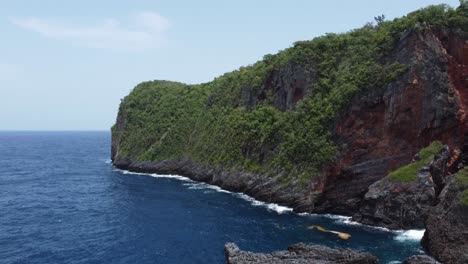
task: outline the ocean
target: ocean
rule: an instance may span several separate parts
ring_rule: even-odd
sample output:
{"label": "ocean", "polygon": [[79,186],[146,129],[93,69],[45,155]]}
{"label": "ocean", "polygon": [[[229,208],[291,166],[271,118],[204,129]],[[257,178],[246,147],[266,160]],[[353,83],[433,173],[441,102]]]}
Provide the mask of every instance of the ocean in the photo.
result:
{"label": "ocean", "polygon": [[[289,208],[277,205],[262,203],[242,194],[224,191],[215,186],[194,182],[178,175],[137,174],[119,170],[113,167],[110,161],[110,132],[0,132],[0,263],[213,263],[224,263],[223,245],[229,241],[238,244],[241,249],[256,252],[267,252],[286,249],[288,245],[301,242],[319,244],[334,247],[345,247],[369,252],[379,257],[381,263],[398,263],[409,256],[422,253],[420,242],[423,230],[392,231],[355,224],[347,217],[328,215],[293,214]],[[348,240],[342,240],[333,234],[307,229],[309,225],[319,225],[329,229],[352,234]]]}

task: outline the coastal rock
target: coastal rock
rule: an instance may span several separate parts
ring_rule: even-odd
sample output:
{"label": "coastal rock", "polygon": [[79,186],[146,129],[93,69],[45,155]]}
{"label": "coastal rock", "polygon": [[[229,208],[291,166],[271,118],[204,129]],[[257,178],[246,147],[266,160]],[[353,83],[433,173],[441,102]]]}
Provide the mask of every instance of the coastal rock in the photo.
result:
{"label": "coastal rock", "polygon": [[376,257],[366,253],[357,252],[349,249],[334,249],[318,245],[309,246],[301,243],[290,246],[287,251],[281,251],[270,253],[254,253],[246,251],[241,251],[235,243],[226,243],[225,248],[226,264],[293,264],[304,264],[308,263],[321,264],[373,264],[378,262]]}
{"label": "coastal rock", "polygon": [[[405,182],[395,181],[388,176],[378,181],[370,186],[368,191],[365,195],[358,213],[353,216],[353,220],[361,222],[366,224],[382,226],[393,229],[424,228],[424,222],[431,207],[436,203],[437,191],[443,187],[447,173],[447,167],[446,165],[450,158],[450,152],[446,145],[436,154],[433,160],[426,164],[417,172],[415,181]],[[436,184],[437,181],[440,185]]]}
{"label": "coastal rock", "polygon": [[118,168],[136,172],[183,175],[193,180],[219,186],[225,190],[236,192],[241,192],[262,201],[279,204],[293,208],[295,212],[305,212],[311,210],[312,202],[314,201],[313,196],[308,186],[297,184],[284,185],[280,177],[268,177],[251,173],[235,172],[223,170],[222,168],[214,168],[203,165],[188,158],[182,158],[150,162],[146,161],[138,161],[117,157],[113,163]]}
{"label": "coastal rock", "polygon": [[431,257],[426,255],[415,255],[417,256],[412,256],[406,259],[402,264],[439,264],[441,263],[437,261]]}
{"label": "coastal rock", "polygon": [[[360,202],[370,186],[386,176],[388,172],[411,162],[414,155],[418,150],[436,140],[448,145],[452,153],[461,152],[465,145],[465,138],[468,133],[468,122],[466,113],[468,113],[468,73],[467,69],[468,37],[466,33],[457,34],[449,31],[431,29],[421,31],[409,30],[400,39],[392,59],[409,67],[408,72],[395,82],[382,89],[373,89],[360,96],[356,97],[335,123],[335,137],[340,148],[338,157],[335,162],[326,168],[323,177],[324,184],[314,186],[315,191],[323,193],[315,206],[315,212],[321,212],[351,215],[359,210]],[[438,179],[434,179],[435,184],[439,184]]]}
{"label": "coastal rock", "polygon": [[464,264],[468,263],[468,169],[465,169],[452,176],[447,185],[442,191],[439,197],[440,202],[430,211],[426,223],[426,231],[422,240],[422,244],[428,253],[443,263],[448,264]]}

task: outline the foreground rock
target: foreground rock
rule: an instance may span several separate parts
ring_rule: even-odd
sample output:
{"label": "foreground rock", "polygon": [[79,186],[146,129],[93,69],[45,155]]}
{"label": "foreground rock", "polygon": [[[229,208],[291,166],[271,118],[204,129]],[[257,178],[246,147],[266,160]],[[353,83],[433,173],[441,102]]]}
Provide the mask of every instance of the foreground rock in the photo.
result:
{"label": "foreground rock", "polygon": [[[353,216],[353,220],[372,225],[384,226],[388,228],[394,229],[423,228],[425,220],[431,207],[435,204],[438,193],[445,182],[445,176],[447,173],[447,167],[446,165],[450,158],[449,148],[445,146],[426,164],[417,171],[416,176],[412,181],[403,182],[395,180],[388,176],[370,186],[368,191],[365,195],[358,213]],[[417,156],[414,159],[416,163],[421,158]]]}
{"label": "foreground rock", "polygon": [[360,264],[370,264],[377,263],[377,258],[369,254],[353,251],[349,249],[333,249],[322,246],[307,246],[302,243],[293,245],[288,247],[288,251],[280,251],[266,254],[260,253],[254,253],[246,251],[241,251],[235,243],[227,243],[225,247],[226,264],[248,264],[253,263],[260,264],[264,263],[273,264],[284,264],[289,263],[300,264],[304,263],[327,264],[343,264],[347,263]]}
{"label": "foreground rock", "polygon": [[417,256],[412,256],[406,259],[402,264],[440,264],[440,263],[431,257],[426,255],[415,255]]}
{"label": "foreground rock", "polygon": [[423,247],[432,255],[445,264],[464,264],[468,263],[468,169],[465,168],[452,177],[447,185],[442,191],[439,197],[440,203],[430,211],[426,224],[426,231],[422,240]]}

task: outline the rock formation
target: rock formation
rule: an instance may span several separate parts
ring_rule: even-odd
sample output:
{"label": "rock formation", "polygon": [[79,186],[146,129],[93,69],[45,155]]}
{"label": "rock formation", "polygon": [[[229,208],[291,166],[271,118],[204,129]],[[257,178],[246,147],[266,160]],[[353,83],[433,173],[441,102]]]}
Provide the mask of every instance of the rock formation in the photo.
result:
{"label": "rock formation", "polygon": [[[424,222],[431,207],[435,205],[437,197],[437,190],[443,187],[443,181],[447,174],[446,165],[450,157],[449,149],[446,145],[435,156],[429,163],[423,165],[416,173],[416,180],[405,182],[394,180],[388,176],[378,181],[370,186],[368,191],[365,195],[358,213],[353,216],[353,219],[369,225],[376,225],[394,229],[420,228],[424,228]],[[435,184],[437,178],[440,185]]]}
{"label": "rock formation", "polygon": [[430,210],[428,218],[426,222],[426,231],[423,238],[422,243],[425,249],[432,255],[443,263],[452,264],[464,264],[468,263],[468,168],[454,175],[446,186],[442,191],[439,197],[440,202],[434,208]]}
{"label": "rock formation", "polygon": [[417,256],[412,256],[406,259],[402,264],[440,264],[440,263],[431,257],[426,255],[415,255]]}
{"label": "rock formation", "polygon": [[332,249],[327,247],[314,245],[310,246],[301,243],[290,246],[287,251],[280,251],[266,254],[260,253],[254,253],[246,251],[241,251],[238,246],[232,243],[227,243],[225,247],[226,264],[293,264],[304,264],[308,263],[321,264],[373,264],[378,262],[376,257],[366,253],[358,252],[348,249]]}

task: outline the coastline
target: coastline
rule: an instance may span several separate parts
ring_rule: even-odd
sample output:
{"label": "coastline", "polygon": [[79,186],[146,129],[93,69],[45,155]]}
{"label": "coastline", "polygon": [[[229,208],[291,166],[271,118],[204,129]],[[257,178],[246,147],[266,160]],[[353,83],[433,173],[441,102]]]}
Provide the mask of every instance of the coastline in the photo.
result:
{"label": "coastline", "polygon": [[137,172],[119,168],[110,162],[105,162],[112,164],[115,171],[119,172],[125,175],[134,175],[147,176],[157,178],[173,179],[174,180],[185,182],[184,185],[189,185],[188,189],[210,189],[218,192],[230,194],[249,202],[253,206],[263,207],[270,211],[274,211],[278,214],[292,213],[298,216],[307,217],[324,217],[332,220],[336,223],[345,226],[358,226],[362,228],[391,233],[395,235],[394,239],[401,242],[404,242],[409,240],[414,241],[421,241],[425,231],[424,229],[402,229],[394,230],[383,227],[368,225],[353,221],[351,216],[328,214],[324,214],[301,212],[294,212],[293,208],[275,203],[262,201],[242,192],[237,192],[226,190],[217,185],[194,180],[188,177],[175,174],[163,174],[147,172]]}
{"label": "coastline", "polygon": [[242,193],[262,202],[271,203],[290,208],[296,213],[310,213],[313,209],[314,195],[307,186],[298,184],[290,184],[286,186],[279,176],[275,177],[269,177],[257,174],[240,172],[233,172],[225,170],[222,167],[214,168],[202,165],[189,158],[182,158],[167,160],[148,162],[150,161],[136,161],[113,156],[113,160],[112,164],[119,169],[137,173],[155,174],[164,175],[179,175],[194,181],[213,185],[230,192],[238,193]]}

